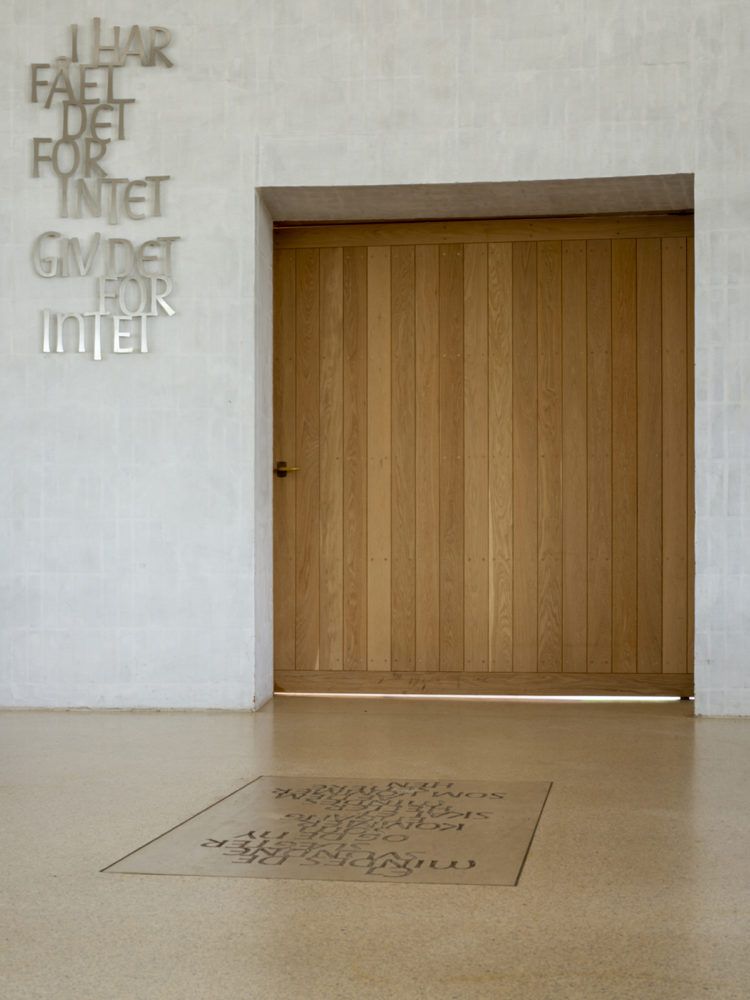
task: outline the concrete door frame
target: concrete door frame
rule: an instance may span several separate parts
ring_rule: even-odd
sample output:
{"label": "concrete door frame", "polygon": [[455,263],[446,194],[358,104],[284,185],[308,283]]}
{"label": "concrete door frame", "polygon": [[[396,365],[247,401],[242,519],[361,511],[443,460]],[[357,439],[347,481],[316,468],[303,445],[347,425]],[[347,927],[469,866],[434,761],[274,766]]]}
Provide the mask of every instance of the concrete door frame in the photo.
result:
{"label": "concrete door frame", "polygon": [[[254,634],[255,638],[253,708],[259,708],[273,696],[273,581],[272,484],[270,473],[273,463],[272,361],[273,355],[273,227],[275,222],[392,221],[397,220],[491,218],[680,212],[693,212],[693,174],[664,175],[449,184],[386,185],[382,186],[256,187],[255,261],[254,444]],[[696,675],[696,700],[698,704],[700,676]]]}

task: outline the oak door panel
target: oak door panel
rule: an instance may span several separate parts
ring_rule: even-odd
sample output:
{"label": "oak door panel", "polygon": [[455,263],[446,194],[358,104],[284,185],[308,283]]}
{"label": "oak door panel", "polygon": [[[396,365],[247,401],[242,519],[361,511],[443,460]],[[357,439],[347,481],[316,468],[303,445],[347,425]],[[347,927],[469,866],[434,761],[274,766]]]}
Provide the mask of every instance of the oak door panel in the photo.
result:
{"label": "oak door panel", "polygon": [[319,371],[320,343],[319,312],[319,249],[308,249],[297,253],[296,276],[297,302],[310,305],[296,310],[296,425],[294,464],[301,467],[296,479],[295,536],[296,540],[295,579],[296,600],[294,626],[296,659],[300,669],[313,670],[320,668],[320,398]]}
{"label": "oak door panel", "polygon": [[320,255],[320,356],[319,363],[320,457],[320,662],[327,664],[329,669],[343,669],[343,595],[344,591],[343,524],[343,481],[342,472],[343,450],[343,256],[341,248],[321,248]]}
{"label": "oak door panel", "polygon": [[538,671],[560,671],[562,667],[562,360],[562,247],[559,241],[537,243],[538,376],[538,563]]}
{"label": "oak door panel", "polygon": [[563,511],[562,537],[563,557],[563,672],[574,674],[587,672],[587,607],[588,573],[587,487],[588,471],[587,440],[587,374],[586,241],[565,241],[562,246],[562,321],[563,355],[562,385],[563,401],[562,415]]}
{"label": "oak door panel", "polygon": [[637,240],[637,329],[638,413],[637,417],[638,453],[637,507],[638,511],[638,648],[637,669],[641,672],[660,672],[662,659],[662,451],[662,417],[661,240],[654,238]]}
{"label": "oak door panel", "polygon": [[537,669],[538,525],[538,491],[537,362],[537,313],[536,246],[532,243],[514,243],[513,248],[513,338],[512,363],[513,393],[513,525],[514,547],[513,574],[513,671],[532,671]]}
{"label": "oak door panel", "polygon": [[588,506],[587,667],[589,672],[608,673],[612,671],[612,570],[611,559],[612,537],[612,397],[611,322],[611,240],[588,241],[587,252],[587,428]]}
{"label": "oak door panel", "polygon": [[486,244],[472,244],[464,247],[464,287],[463,291],[464,347],[464,510],[471,513],[465,519],[464,580],[464,631],[465,641],[463,663],[465,670],[481,672],[489,669],[489,444],[488,291],[488,249]]}
{"label": "oak door panel", "polygon": [[489,598],[490,671],[508,672],[513,670],[513,567],[514,555],[513,532],[513,381],[512,373],[513,331],[513,249],[511,243],[488,245],[488,413],[489,467],[488,471],[489,507]]}
{"label": "oak door panel", "polygon": [[663,485],[662,501],[663,549],[663,638],[662,659],[664,672],[680,672],[687,657],[688,595],[684,582],[688,572],[688,456],[687,282],[687,265],[686,242],[683,237],[662,240],[662,313]]}
{"label": "oak door panel", "polygon": [[415,472],[415,599],[416,671],[429,673],[433,671],[440,658],[440,357],[439,321],[440,309],[440,271],[438,247],[431,245],[420,245],[415,248],[415,409],[416,433]]}
{"label": "oak door panel", "polygon": [[391,665],[391,605],[392,561],[391,533],[392,529],[391,490],[392,443],[391,434],[391,254],[389,246],[368,247],[367,257],[367,560],[367,670],[388,670]]}
{"label": "oak door panel", "polygon": [[[274,412],[285,417],[274,421],[274,450],[278,460],[286,461],[291,466],[296,452],[296,424],[293,416],[296,410],[296,252],[292,250],[275,250],[274,258]],[[274,650],[277,664],[296,664],[295,618],[296,572],[296,490],[286,488],[286,480],[275,479],[273,502],[274,521],[273,532],[274,556]]]}
{"label": "oak door panel", "polygon": [[526,693],[691,693],[693,607],[692,230],[683,218],[561,221],[500,223],[306,227],[280,234],[275,255],[274,439],[277,459],[300,468],[274,484],[276,686],[284,690]]}
{"label": "oak door panel", "polygon": [[415,397],[416,361],[415,320],[415,260],[414,247],[394,247],[392,251],[391,298],[392,355],[392,410],[395,418],[392,424],[393,465],[391,486],[392,570],[391,612],[392,620],[392,670],[415,670],[416,648],[416,564],[415,560],[416,474],[416,401]]}
{"label": "oak door panel", "polygon": [[[365,247],[345,247],[343,251],[343,387],[343,464],[342,473],[343,495],[343,650],[344,670],[362,670],[367,657],[367,403],[367,256]],[[292,592],[284,595],[285,601],[293,601],[296,595]],[[284,422],[277,409],[275,423]],[[276,664],[284,663],[287,669],[290,662],[277,659]],[[282,485],[286,487],[289,480],[284,480]]]}
{"label": "oak door panel", "polygon": [[451,245],[440,249],[439,341],[440,345],[440,412],[439,419],[440,441],[440,569],[440,654],[439,669],[452,671],[462,669],[464,654],[464,427],[464,405],[463,245]]}
{"label": "oak door panel", "polygon": [[636,263],[636,244],[634,239],[613,240],[612,249],[612,558],[612,611],[613,671],[618,672],[632,672],[636,670],[637,656],[637,546],[638,524],[637,495],[638,455],[637,436]]}

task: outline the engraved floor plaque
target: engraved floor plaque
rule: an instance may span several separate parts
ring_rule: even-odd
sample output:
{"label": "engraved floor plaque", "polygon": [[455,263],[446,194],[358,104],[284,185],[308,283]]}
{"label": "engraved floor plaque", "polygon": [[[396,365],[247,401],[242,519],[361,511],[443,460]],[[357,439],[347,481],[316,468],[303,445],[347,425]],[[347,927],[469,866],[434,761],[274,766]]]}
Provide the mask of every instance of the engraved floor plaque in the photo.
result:
{"label": "engraved floor plaque", "polygon": [[516,885],[551,786],[545,782],[499,782],[280,777],[262,776],[107,868],[106,873],[157,874],[451,884]]}

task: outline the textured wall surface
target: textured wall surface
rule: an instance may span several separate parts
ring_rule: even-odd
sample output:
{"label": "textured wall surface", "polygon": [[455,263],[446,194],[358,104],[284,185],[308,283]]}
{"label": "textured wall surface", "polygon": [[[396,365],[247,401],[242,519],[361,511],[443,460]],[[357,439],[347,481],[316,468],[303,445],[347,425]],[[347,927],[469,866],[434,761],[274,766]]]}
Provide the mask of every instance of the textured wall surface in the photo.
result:
{"label": "textured wall surface", "polygon": [[[270,218],[256,200],[256,187],[455,184],[694,174],[696,226],[696,709],[707,714],[750,714],[750,347],[750,202],[746,180],[750,156],[750,5],[719,0],[233,0],[164,2],[155,13],[134,2],[28,4],[12,0],[0,12],[2,144],[0,387],[3,469],[0,481],[0,703],[5,705],[184,706],[250,707],[271,693],[270,584]],[[78,22],[83,38],[98,15],[107,29],[155,20],[171,29],[173,68],[128,64],[118,75],[123,94],[137,98],[129,110],[129,135],[107,152],[108,164],[123,177],[170,174],[162,218],[108,226],[106,220],[57,218],[52,180],[31,177],[31,137],[60,134],[56,113],[29,102],[30,63],[51,61],[69,47],[69,24]],[[41,279],[31,268],[31,243],[48,228],[71,236],[182,237],[175,247],[175,316],[155,322],[149,354],[116,355],[42,354],[40,308],[79,309],[90,279]]]}

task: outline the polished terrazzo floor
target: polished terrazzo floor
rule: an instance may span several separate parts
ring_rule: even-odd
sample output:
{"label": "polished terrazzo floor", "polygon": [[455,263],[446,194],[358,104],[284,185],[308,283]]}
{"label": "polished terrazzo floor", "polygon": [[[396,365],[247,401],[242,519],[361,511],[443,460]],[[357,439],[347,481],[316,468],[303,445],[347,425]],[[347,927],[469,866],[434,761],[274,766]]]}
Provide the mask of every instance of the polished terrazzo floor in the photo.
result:
{"label": "polished terrazzo floor", "polygon": [[[3,713],[0,717],[0,841],[3,851],[1,996],[6,1000],[276,1000],[412,1000],[569,1000],[698,1000],[748,1000],[750,985],[750,721],[693,719],[691,703],[609,704],[279,698],[259,713]],[[101,868],[261,774],[433,777],[437,780],[554,782],[518,886],[371,884],[355,882],[101,874]]]}

